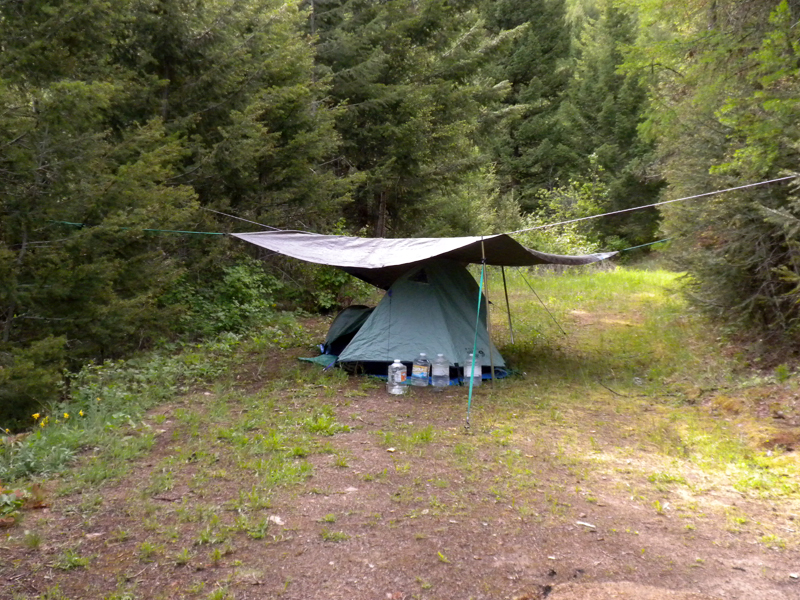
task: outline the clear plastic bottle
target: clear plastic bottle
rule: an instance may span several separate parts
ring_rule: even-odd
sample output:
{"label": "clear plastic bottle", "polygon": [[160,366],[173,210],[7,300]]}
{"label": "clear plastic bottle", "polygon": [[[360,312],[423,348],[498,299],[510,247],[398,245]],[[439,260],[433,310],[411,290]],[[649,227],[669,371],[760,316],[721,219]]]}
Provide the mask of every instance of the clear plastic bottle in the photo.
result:
{"label": "clear plastic bottle", "polygon": [[405,384],[407,372],[406,367],[399,359],[395,359],[393,363],[388,366],[387,391],[389,394],[400,395],[404,394],[406,390]]}
{"label": "clear plastic bottle", "polygon": [[448,386],[450,381],[449,372],[450,367],[449,362],[444,356],[443,354],[438,354],[432,365],[431,383],[435,390],[441,391]]}
{"label": "clear plastic bottle", "polygon": [[464,385],[470,385],[470,378],[472,378],[472,385],[477,386],[481,385],[482,379],[482,367],[480,357],[475,357],[473,367],[473,354],[469,353],[467,356],[466,362],[464,366]]}
{"label": "clear plastic bottle", "polygon": [[416,386],[427,386],[428,384],[431,363],[427,358],[426,353],[420,353],[418,357],[413,361],[411,377],[411,383]]}

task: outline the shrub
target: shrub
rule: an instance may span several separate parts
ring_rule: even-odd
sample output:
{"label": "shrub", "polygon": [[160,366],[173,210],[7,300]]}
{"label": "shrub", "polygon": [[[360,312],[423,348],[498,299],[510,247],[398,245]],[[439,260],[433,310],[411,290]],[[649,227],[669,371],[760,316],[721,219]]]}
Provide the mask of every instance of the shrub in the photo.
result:
{"label": "shrub", "polygon": [[248,259],[222,269],[218,276],[205,281],[192,281],[186,276],[180,279],[167,294],[162,297],[162,304],[166,306],[179,306],[183,309],[177,325],[180,333],[187,334],[196,339],[207,337],[223,332],[241,332],[257,322],[270,319],[275,313],[275,295],[284,285],[274,277],[266,273],[262,263],[254,259]]}
{"label": "shrub", "polygon": [[51,336],[33,343],[26,348],[17,348],[5,353],[0,353],[0,423],[5,428],[17,430],[30,424],[32,414],[39,411],[49,403],[57,401],[63,390],[62,374],[66,358],[66,338]]}

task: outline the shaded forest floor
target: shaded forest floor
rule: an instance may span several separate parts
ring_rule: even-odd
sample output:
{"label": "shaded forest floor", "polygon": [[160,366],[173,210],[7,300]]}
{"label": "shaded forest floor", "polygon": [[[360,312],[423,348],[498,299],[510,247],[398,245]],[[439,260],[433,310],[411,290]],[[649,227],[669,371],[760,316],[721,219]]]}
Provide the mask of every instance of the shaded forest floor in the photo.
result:
{"label": "shaded forest floor", "polygon": [[[467,429],[467,390],[410,389],[406,396],[389,396],[380,382],[297,362],[311,347],[243,353],[228,376],[150,411],[143,423],[132,423],[127,436],[140,441],[134,454],[114,457],[86,447],[76,464],[62,475],[42,482],[41,502],[0,538],[0,598],[105,599],[206,598],[477,599],[606,598],[580,589],[601,582],[627,582],[669,590],[695,591],[697,598],[789,600],[800,596],[800,494],[796,446],[800,449],[800,397],[794,376],[760,377],[755,371],[713,380],[698,365],[727,359],[704,355],[667,373],[660,355],[633,356],[630,342],[615,350],[615,330],[647,331],[641,305],[579,305],[574,297],[557,316],[571,335],[556,346],[534,341],[503,347],[527,371],[475,390]],[[684,329],[682,348],[706,352],[692,341],[696,331]],[[307,322],[309,341],[324,333],[323,321]]]}

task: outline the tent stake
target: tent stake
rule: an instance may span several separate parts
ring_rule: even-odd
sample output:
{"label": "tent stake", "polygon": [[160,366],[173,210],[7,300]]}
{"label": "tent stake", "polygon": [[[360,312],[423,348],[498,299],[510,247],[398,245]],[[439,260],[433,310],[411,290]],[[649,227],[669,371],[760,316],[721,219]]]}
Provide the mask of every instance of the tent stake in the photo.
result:
{"label": "tent stake", "polygon": [[507,312],[510,334],[511,344],[514,345],[514,337],[512,321],[508,296],[506,280],[504,266],[501,266],[501,270],[503,282],[505,299],[507,307]]}

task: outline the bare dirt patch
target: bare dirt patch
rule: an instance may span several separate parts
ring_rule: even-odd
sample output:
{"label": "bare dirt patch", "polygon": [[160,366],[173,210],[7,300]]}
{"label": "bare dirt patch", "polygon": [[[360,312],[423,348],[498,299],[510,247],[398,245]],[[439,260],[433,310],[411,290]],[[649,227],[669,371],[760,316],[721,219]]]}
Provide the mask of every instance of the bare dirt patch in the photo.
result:
{"label": "bare dirt patch", "polygon": [[[273,414],[294,410],[312,414],[323,402],[349,430],[310,439],[304,448],[282,448],[298,455],[288,465],[306,473],[294,481],[267,489],[270,462],[260,472],[248,447],[257,441],[258,425],[233,427],[254,414],[252,406],[227,399],[224,413],[214,413],[218,391],[202,390],[149,416],[157,439],[149,452],[134,463],[125,480],[59,493],[59,481],[49,482],[49,508],[28,512],[23,522],[8,532],[0,548],[0,598],[331,598],[354,599],[549,598],[564,600],[589,598],[790,600],[800,595],[796,502],[785,499],[762,499],[738,493],[698,470],[696,481],[647,477],[646,472],[667,473],[665,466],[647,463],[647,446],[625,432],[626,414],[602,411],[597,402],[613,403],[610,393],[553,421],[552,409],[533,403],[506,411],[498,407],[507,389],[484,386],[475,396],[470,430],[465,429],[466,393],[458,387],[439,395],[422,389],[397,398],[358,378],[314,381],[316,366],[302,367],[310,381],[282,381],[279,388],[261,392],[274,400]],[[234,383],[246,396],[275,379],[253,364]],[[217,425],[214,435],[202,435],[203,428]],[[575,428],[579,422],[592,423],[592,430]],[[280,368],[295,368],[285,359]]]}

